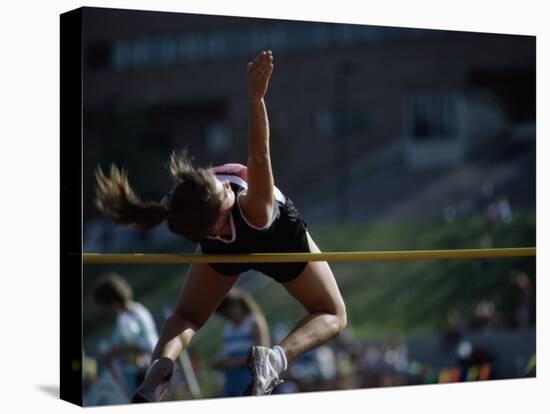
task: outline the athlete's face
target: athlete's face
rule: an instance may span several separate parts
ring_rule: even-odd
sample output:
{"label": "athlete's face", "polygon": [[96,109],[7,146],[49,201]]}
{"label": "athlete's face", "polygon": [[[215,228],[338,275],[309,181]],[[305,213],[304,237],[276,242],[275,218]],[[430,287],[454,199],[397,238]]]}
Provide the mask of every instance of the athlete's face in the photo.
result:
{"label": "athlete's face", "polygon": [[235,302],[232,302],[225,307],[222,312],[222,316],[234,322],[240,322],[246,315],[242,307],[239,303]]}
{"label": "athlete's face", "polygon": [[221,202],[220,212],[220,216],[213,230],[213,233],[216,234],[222,229],[229,216],[231,209],[235,202],[235,197],[234,193],[231,188],[230,184],[228,180],[221,182],[216,179],[216,184],[217,192]]}
{"label": "athlete's face", "polygon": [[235,196],[231,188],[230,184],[228,180],[221,182],[216,179],[216,184],[218,192],[221,202],[221,212],[224,213],[231,209],[233,207],[235,200]]}
{"label": "athlete's face", "polygon": [[106,305],[102,305],[101,307],[104,312],[110,316],[113,317],[117,316],[119,313],[123,311],[123,307],[119,304],[115,303],[114,304]]}

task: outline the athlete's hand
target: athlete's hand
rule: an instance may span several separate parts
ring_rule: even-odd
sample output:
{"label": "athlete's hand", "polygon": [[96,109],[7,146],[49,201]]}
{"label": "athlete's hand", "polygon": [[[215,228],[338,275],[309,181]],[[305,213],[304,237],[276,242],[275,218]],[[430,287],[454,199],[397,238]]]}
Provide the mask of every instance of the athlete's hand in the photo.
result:
{"label": "athlete's hand", "polygon": [[271,51],[262,51],[253,61],[248,63],[247,74],[249,85],[249,95],[250,99],[259,100],[263,98],[267,92],[267,90],[271,74],[273,70],[273,57]]}

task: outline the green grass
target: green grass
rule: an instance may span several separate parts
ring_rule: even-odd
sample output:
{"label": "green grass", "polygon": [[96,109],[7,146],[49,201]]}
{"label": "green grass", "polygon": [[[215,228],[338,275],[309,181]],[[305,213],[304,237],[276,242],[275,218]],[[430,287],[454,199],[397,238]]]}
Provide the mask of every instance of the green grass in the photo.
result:
{"label": "green grass", "polygon": [[[332,268],[346,303],[349,323],[355,333],[361,336],[378,334],[408,333],[439,330],[444,324],[449,311],[453,308],[468,316],[477,302],[483,299],[493,300],[504,311],[509,311],[513,303],[509,299],[514,294],[509,275],[513,269],[523,269],[535,280],[535,258],[498,258],[489,266],[484,266],[482,260],[432,260],[397,262],[360,262],[332,264]],[[347,251],[480,248],[482,237],[489,234],[495,247],[535,246],[535,219],[530,215],[517,216],[512,223],[487,230],[482,217],[476,217],[445,224],[434,222],[389,224],[313,229],[312,234],[322,251]],[[271,322],[289,317],[296,318],[304,313],[284,291],[271,284],[255,294]]]}

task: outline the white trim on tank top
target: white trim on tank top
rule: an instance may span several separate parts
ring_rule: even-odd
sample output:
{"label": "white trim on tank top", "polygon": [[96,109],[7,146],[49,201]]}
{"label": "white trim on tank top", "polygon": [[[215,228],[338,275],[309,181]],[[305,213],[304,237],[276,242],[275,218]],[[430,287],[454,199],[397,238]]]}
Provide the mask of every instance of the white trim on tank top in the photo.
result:
{"label": "white trim on tank top", "polygon": [[[216,179],[220,180],[218,181],[223,181],[227,179],[229,181],[235,184],[239,185],[247,190],[248,189],[248,185],[246,181],[241,178],[237,176],[220,174],[221,175],[215,175]],[[279,189],[275,186],[273,186],[274,188],[274,193],[276,200],[282,203],[284,205],[286,201],[285,197]]]}
{"label": "white trim on tank top", "polygon": [[[239,202],[239,197],[247,192],[248,188],[247,182],[241,178],[237,176],[220,174],[215,176],[219,181],[227,180],[244,188],[244,190],[239,193],[235,201],[239,209],[241,216],[248,226],[256,230],[263,231],[267,230],[272,224],[275,218],[273,212],[270,219],[267,224],[262,227],[255,226],[248,221],[243,211]],[[281,191],[274,185],[274,193],[276,200],[285,205],[285,198]],[[221,237],[220,240],[225,241]],[[231,240],[234,241],[234,236]],[[234,229],[232,227],[232,232]],[[224,242],[228,243],[227,241]]]}
{"label": "white trim on tank top", "polygon": [[233,217],[232,218],[232,214],[229,214],[231,233],[231,238],[229,239],[225,239],[218,235],[214,236],[207,236],[207,238],[213,240],[217,240],[227,244],[233,243],[235,241],[236,237],[236,230]]}

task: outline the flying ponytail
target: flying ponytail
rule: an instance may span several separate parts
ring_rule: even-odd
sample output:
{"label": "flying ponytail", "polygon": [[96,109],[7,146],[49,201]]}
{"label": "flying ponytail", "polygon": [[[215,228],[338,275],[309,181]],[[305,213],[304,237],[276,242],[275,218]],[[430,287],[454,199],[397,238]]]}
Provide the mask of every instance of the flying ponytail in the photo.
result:
{"label": "flying ponytail", "polygon": [[117,166],[112,164],[110,168],[110,177],[106,177],[99,165],[95,171],[96,185],[96,198],[95,203],[100,212],[106,217],[117,224],[123,225],[142,230],[148,230],[162,223],[168,216],[169,211],[165,206],[160,203],[151,201],[147,202],[143,202],[134,192],[130,186],[128,181],[127,172],[123,170],[119,170]]}

